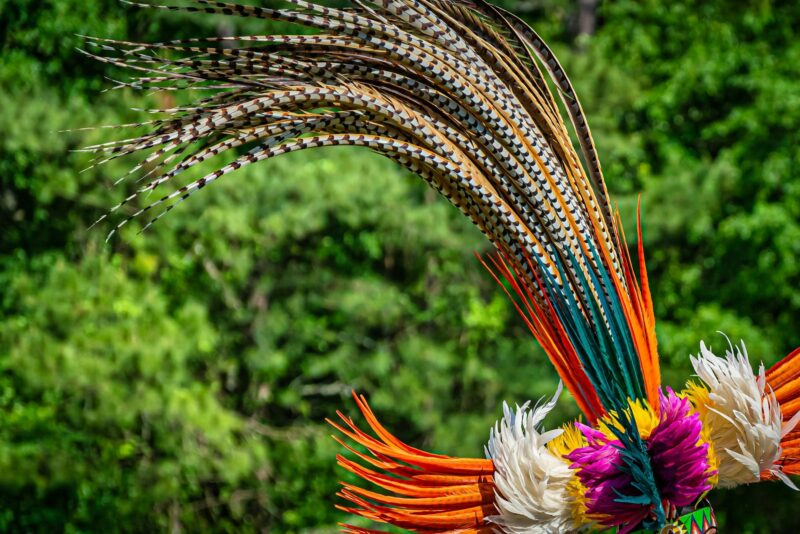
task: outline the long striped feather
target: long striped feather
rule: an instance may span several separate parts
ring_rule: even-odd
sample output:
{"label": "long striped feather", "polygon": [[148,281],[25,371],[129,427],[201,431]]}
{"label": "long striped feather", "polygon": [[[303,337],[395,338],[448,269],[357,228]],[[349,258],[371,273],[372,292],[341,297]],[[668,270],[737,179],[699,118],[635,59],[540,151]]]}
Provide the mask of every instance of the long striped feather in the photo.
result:
{"label": "long striped feather", "polygon": [[[641,244],[638,253],[641,281],[637,280],[617,216],[612,210],[588,124],[568,78],[548,47],[536,33],[510,13],[479,0],[381,0],[340,10],[301,0],[289,0],[290,9],[275,9],[206,0],[187,0],[181,5],[126,4],[147,8],[217,14],[291,22],[320,32],[313,35],[260,35],[184,39],[152,44],[87,37],[88,54],[109,64],[131,69],[134,78],[116,86],[165,91],[188,88],[206,94],[193,104],[160,110],[149,134],[86,148],[98,154],[98,164],[134,153],[148,153],[130,174],[149,168],[143,187],[109,212],[125,209],[143,194],[163,190],[194,166],[243,146],[250,151],[189,183],[183,183],[119,221],[111,233],[134,218],[153,214],[145,229],[200,189],[245,166],[286,153],[322,146],[366,146],[416,173],[469,217],[496,246],[501,257],[492,261],[499,278],[509,281],[525,319],[590,422],[625,407],[629,398],[645,399],[657,408],[660,382],[652,309]],[[567,110],[566,122],[548,85],[552,80]],[[574,149],[567,124],[576,132],[581,152]]]}

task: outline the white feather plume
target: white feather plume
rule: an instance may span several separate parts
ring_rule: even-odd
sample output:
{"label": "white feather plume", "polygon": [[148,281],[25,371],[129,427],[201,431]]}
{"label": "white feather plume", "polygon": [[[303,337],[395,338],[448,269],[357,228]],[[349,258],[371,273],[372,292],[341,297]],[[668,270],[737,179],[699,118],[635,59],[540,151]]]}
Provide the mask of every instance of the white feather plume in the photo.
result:
{"label": "white feather plume", "polygon": [[726,488],[759,481],[762,472],[769,471],[792,487],[792,483],[775,462],[781,457],[782,418],[779,404],[773,392],[767,388],[764,367],[761,363],[757,376],[753,373],[744,343],[739,347],[729,346],[724,358],[718,357],[701,341],[699,356],[690,358],[697,376],[708,386],[710,404],[703,422],[709,428],[711,441],[718,456],[719,487]]}
{"label": "white feather plume", "polygon": [[492,429],[486,450],[487,456],[493,460],[495,468],[496,504],[499,514],[488,518],[506,532],[513,534],[551,534],[576,531],[573,516],[574,503],[566,488],[574,474],[567,464],[549,451],[546,444],[562,433],[561,429],[540,433],[539,425],[554,406],[562,390],[560,383],[553,398],[545,404],[529,409],[530,402],[517,406],[515,411],[503,403],[504,416]]}

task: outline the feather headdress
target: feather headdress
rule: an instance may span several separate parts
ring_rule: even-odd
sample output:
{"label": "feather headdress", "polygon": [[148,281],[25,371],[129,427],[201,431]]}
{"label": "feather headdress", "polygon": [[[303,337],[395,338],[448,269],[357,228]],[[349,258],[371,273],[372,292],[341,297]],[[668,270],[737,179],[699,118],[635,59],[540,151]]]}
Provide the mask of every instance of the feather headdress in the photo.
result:
{"label": "feather headdress", "polygon": [[[146,150],[148,155],[132,172],[150,165],[149,182],[110,212],[166,185],[192,166],[244,147],[248,152],[134,212],[115,226],[158,211],[145,228],[203,187],[243,167],[278,155],[315,147],[349,145],[368,147],[419,175],[477,225],[498,250],[484,262],[509,295],[588,421],[560,431],[542,431],[542,420],[555,401],[530,409],[527,404],[506,412],[491,434],[486,459],[464,459],[431,454],[406,445],[381,426],[361,396],[355,398],[376,437],[364,432],[348,417],[334,426],[369,455],[342,441],[361,462],[339,457],[339,464],[375,486],[373,490],[345,483],[340,494],[350,504],[341,508],[372,520],[424,532],[452,530],[551,532],[589,528],[658,529],[693,507],[716,484],[724,486],[798,473],[798,433],[792,430],[798,410],[800,355],[796,352],[770,370],[753,375],[743,353],[723,360],[702,351],[694,366],[705,385],[694,385],[682,394],[662,391],[653,312],[641,238],[637,250],[638,278],[617,216],[611,206],[587,120],[566,74],[541,38],[513,14],[479,0],[380,0],[339,9],[300,0],[288,0],[291,9],[276,9],[204,0],[190,0],[179,6],[134,5],[167,10],[222,14],[295,23],[319,31],[313,35],[272,35],[202,38],[149,44],[89,38],[93,58],[138,72],[138,77],[121,85],[144,89],[174,89],[180,85],[209,90],[211,95],[187,106],[163,110],[148,134],[88,148],[107,160]],[[710,521],[713,515],[697,511],[684,521]],[[579,151],[570,140],[570,127],[578,138]],[[567,112],[563,117],[551,84]]]}

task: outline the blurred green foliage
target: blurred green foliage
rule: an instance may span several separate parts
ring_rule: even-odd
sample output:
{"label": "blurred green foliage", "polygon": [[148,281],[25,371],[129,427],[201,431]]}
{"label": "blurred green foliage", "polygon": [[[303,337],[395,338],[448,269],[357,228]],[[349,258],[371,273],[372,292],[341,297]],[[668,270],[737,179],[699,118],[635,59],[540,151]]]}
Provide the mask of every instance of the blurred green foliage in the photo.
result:
{"label": "blurred green foliage", "polygon": [[[132,164],[121,160],[80,173],[91,161],[73,149],[119,135],[113,130],[59,132],[68,128],[141,121],[137,108],[162,106],[164,96],[105,90],[121,73],[79,55],[80,34],[151,40],[229,33],[288,31],[288,27],[261,21],[144,12],[113,2],[2,0],[0,10],[0,360],[0,530],[9,532],[330,531],[344,517],[332,507],[339,473],[333,459],[338,449],[323,421],[340,408],[351,414],[350,389],[366,392],[385,423],[414,444],[453,454],[478,455],[503,400],[522,401],[552,392],[556,377],[512,310],[471,254],[489,250],[479,233],[417,180],[367,151],[336,149],[283,157],[227,177],[139,237],[140,221],[127,225],[120,238],[104,244],[105,227],[89,229],[89,224],[136,185],[109,186]],[[595,36],[572,37],[577,1],[546,0],[528,15],[552,42],[582,96],[604,162],[606,175],[626,221],[632,222],[637,193],[643,197],[650,276],[659,319],[659,339],[666,383],[678,387],[690,374],[688,359],[702,338],[716,347],[725,343],[716,331],[747,342],[752,358],[770,364],[800,342],[800,176],[800,42],[796,40],[800,3],[774,1],[620,0],[600,2]],[[778,484],[766,484],[713,495],[725,532],[796,532],[797,495]],[[555,420],[577,416],[575,405],[564,397]]]}

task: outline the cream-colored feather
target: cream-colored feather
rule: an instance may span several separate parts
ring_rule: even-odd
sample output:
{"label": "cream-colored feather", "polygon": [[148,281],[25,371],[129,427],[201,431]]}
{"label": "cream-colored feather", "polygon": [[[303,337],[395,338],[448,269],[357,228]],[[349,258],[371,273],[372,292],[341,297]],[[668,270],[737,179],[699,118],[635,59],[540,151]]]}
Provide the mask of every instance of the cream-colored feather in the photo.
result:
{"label": "cream-colored feather", "polygon": [[780,440],[786,429],[782,427],[782,418],[779,404],[774,394],[766,385],[764,365],[760,365],[758,374],[754,374],[748,359],[744,343],[739,347],[729,346],[724,358],[717,356],[701,341],[699,356],[690,358],[697,375],[709,389],[708,404],[704,414],[703,425],[709,429],[709,437],[718,456],[719,487],[726,488],[759,481],[762,473],[768,471],[788,484],[795,487],[776,464],[781,455]]}
{"label": "cream-colored feather", "polygon": [[554,406],[562,388],[560,383],[557,392],[548,403],[529,409],[529,401],[513,410],[504,402],[504,416],[491,431],[486,454],[493,460],[495,468],[494,480],[496,487],[496,506],[500,514],[488,518],[505,532],[513,534],[551,534],[576,531],[574,508],[578,505],[568,491],[568,485],[575,475],[566,463],[551,452],[546,445],[550,441],[562,433],[562,428],[540,433],[540,423]]}

